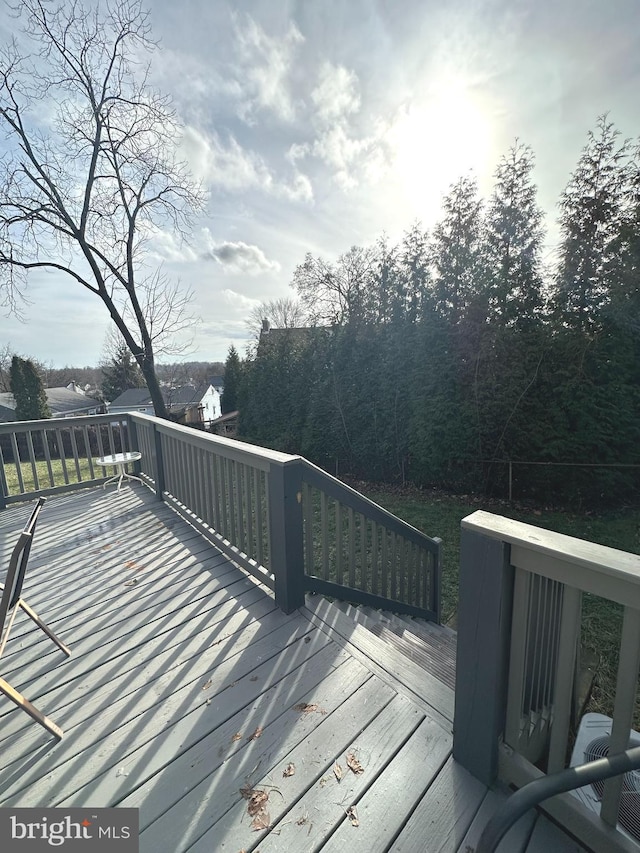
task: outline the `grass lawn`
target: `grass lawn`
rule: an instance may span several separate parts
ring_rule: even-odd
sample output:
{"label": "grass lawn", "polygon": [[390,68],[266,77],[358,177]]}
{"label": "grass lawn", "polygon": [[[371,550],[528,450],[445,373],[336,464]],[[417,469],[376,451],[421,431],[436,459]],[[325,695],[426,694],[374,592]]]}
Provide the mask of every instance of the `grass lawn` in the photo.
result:
{"label": "grass lawn", "polygon": [[[39,482],[39,488],[44,489],[54,486],[61,486],[65,484],[63,467],[61,460],[51,460],[51,472],[54,478],[52,483],[46,460],[36,461],[36,470]],[[80,474],[79,476],[73,459],[66,459],[68,482],[73,483],[91,481],[92,479],[88,458],[79,458],[78,463]],[[12,463],[7,463],[5,467],[5,474],[7,481],[9,495],[15,495],[21,493],[16,466]],[[21,468],[25,492],[31,492],[36,490],[31,463],[23,462]],[[105,476],[111,476],[108,469],[101,468],[93,462],[94,478],[99,479]]]}
{"label": "grass lawn", "polygon": [[[443,623],[454,619],[457,611],[460,522],[466,515],[481,509],[562,533],[640,555],[640,508],[626,509],[595,514],[532,508],[471,496],[453,496],[430,490],[381,488],[371,484],[358,483],[353,485],[379,504],[429,535],[438,536],[443,540],[442,612]],[[622,618],[622,608],[614,603],[586,594],[583,598],[582,638],[583,648],[597,659],[597,673],[589,710],[612,715]],[[636,702],[635,728],[640,728],[640,710]]]}

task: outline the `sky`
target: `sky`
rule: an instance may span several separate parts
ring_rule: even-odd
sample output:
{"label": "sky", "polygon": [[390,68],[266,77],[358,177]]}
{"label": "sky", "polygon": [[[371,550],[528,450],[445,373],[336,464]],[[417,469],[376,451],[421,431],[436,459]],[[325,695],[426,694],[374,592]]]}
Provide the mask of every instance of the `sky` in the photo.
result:
{"label": "sky", "polygon": [[[171,97],[182,128],[180,153],[207,191],[206,208],[193,220],[185,241],[165,229],[158,232],[153,245],[154,256],[170,279],[193,292],[191,308],[198,321],[189,331],[187,360],[224,361],[231,343],[242,353],[250,336],[246,317],[261,302],[294,295],[289,283],[307,251],[333,261],[353,245],[370,245],[384,233],[395,243],[416,220],[428,229],[437,222],[443,196],[458,177],[473,171],[485,198],[490,194],[495,167],[516,137],[535,151],[539,203],[546,212],[549,251],[557,237],[557,200],[600,113],[607,112],[624,137],[640,137],[640,0],[369,0],[148,0],[153,36],[161,43],[153,58],[152,83]],[[104,306],[91,294],[61,276],[38,273],[30,281],[23,322],[0,314],[0,344],[56,367],[94,365],[101,359],[109,321]],[[5,14],[0,17],[0,42],[9,39],[12,24]]]}

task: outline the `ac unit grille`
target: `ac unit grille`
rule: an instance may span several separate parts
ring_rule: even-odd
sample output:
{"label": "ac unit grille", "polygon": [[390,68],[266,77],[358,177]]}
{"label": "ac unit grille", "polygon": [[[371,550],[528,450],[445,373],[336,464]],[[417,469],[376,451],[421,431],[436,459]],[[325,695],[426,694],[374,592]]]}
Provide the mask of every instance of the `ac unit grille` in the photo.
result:
{"label": "ac unit grille", "polygon": [[[623,786],[618,817],[618,823],[632,836],[640,842],[640,772],[634,771],[625,774],[623,778]],[[609,756],[610,737],[606,735],[593,739],[584,750],[584,761],[588,762]],[[604,782],[596,782],[591,785],[598,800],[601,801],[604,793]]]}

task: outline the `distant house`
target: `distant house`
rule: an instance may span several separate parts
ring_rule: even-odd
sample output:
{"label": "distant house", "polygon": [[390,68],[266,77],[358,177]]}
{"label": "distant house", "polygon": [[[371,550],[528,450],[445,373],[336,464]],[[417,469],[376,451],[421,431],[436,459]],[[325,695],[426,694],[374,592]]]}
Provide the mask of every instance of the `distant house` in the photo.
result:
{"label": "distant house", "polygon": [[154,415],[155,411],[148,388],[132,388],[125,391],[108,404],[108,409],[110,414],[120,414],[128,412],[140,412],[150,415]]}
{"label": "distant house", "polygon": [[[53,418],[64,418],[105,413],[106,409],[104,404],[82,393],[63,387],[58,388],[48,388],[44,390]],[[0,392],[0,422],[16,421],[15,410],[16,406],[14,397],[11,392]]]}
{"label": "distant house", "polygon": [[209,378],[208,382],[218,393],[221,397],[224,389],[224,376],[215,375]]}
{"label": "distant house", "polygon": [[[220,392],[209,383],[203,383],[198,386],[188,385],[173,389],[163,389],[162,392],[169,414],[178,422],[186,424],[207,424],[221,415]],[[148,390],[144,389],[128,389],[122,394],[109,404],[109,413],[118,414],[133,411],[154,415],[155,411]]]}
{"label": "distant house", "polygon": [[238,423],[239,411],[234,411],[223,415],[211,421],[207,429],[212,433],[217,435],[235,438],[238,430]]}

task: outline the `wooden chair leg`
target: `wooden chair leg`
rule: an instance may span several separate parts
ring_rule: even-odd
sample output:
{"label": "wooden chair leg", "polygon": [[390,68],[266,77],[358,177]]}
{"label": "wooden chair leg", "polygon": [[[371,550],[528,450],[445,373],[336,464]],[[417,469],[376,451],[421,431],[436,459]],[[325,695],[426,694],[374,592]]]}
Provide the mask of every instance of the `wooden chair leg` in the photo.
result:
{"label": "wooden chair leg", "polygon": [[23,610],[38,626],[68,657],[71,653],[71,651],[41,619],[35,611],[22,599],[17,603]]}
{"label": "wooden chair leg", "polygon": [[63,730],[54,723],[40,711],[20,693],[13,688],[13,687],[0,676],[0,691],[26,712],[30,717],[42,726],[59,740],[63,737]]}

